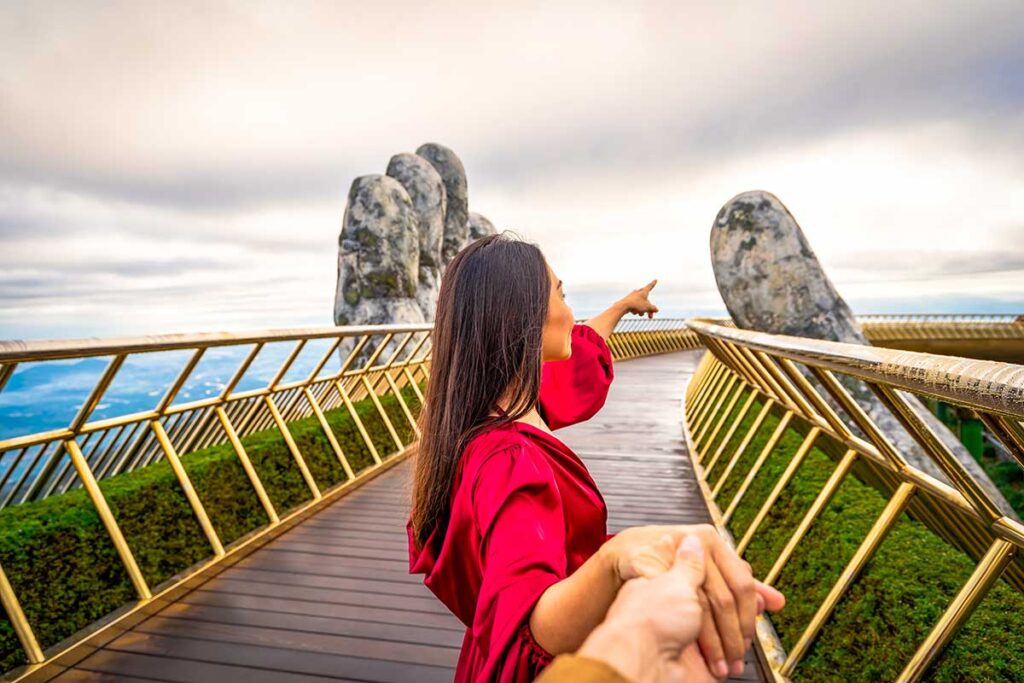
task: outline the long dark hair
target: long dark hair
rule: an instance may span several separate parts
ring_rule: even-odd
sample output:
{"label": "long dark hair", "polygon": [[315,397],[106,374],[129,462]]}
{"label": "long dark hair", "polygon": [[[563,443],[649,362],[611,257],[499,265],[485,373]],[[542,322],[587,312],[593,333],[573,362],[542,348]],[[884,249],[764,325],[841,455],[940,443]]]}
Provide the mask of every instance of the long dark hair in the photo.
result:
{"label": "long dark hair", "polygon": [[[416,546],[420,549],[436,528],[440,539],[447,529],[451,492],[461,451],[480,430],[520,418],[534,407],[539,392],[542,356],[542,333],[547,314],[551,285],[545,260],[539,248],[506,232],[477,240],[460,251],[448,265],[441,281],[432,339],[430,375],[419,423],[421,435],[416,458],[412,497],[412,529]],[[506,415],[488,416],[500,397],[507,392],[510,400]]]}

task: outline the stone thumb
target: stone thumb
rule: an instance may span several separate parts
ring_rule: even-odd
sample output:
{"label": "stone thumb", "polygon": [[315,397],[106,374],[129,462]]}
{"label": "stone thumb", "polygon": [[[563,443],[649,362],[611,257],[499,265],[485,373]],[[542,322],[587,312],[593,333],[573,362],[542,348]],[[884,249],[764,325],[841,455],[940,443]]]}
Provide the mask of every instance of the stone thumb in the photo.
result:
{"label": "stone thumb", "polygon": [[697,535],[689,534],[682,540],[677,549],[672,570],[683,576],[685,581],[695,589],[703,583],[705,575],[705,555],[703,546]]}

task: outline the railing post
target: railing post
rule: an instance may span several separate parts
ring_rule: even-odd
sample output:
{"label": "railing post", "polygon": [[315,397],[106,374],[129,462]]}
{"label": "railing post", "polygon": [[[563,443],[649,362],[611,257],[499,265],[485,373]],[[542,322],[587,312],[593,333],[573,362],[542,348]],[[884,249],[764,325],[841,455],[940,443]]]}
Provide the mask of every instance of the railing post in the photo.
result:
{"label": "railing post", "polygon": [[895,492],[821,605],[795,645],[790,651],[780,670],[783,676],[792,677],[796,667],[805,654],[839,601],[873,555],[905,509],[916,489],[912,484],[903,483]]}
{"label": "railing post", "polygon": [[120,529],[80,449],[74,440],[66,440],[65,448],[71,459],[74,466],[116,549],[132,583],[140,599],[149,600],[152,594]]}
{"label": "railing post", "polygon": [[1017,550],[1013,544],[1004,540],[996,540],[990,547],[969,578],[899,676],[898,680],[910,682],[918,681],[969,617],[988,592],[991,587],[999,578]]}
{"label": "railing post", "polygon": [[801,520],[763,580],[764,584],[773,584],[792,555],[797,545],[826,506],[840,486],[851,469],[857,458],[857,453],[851,449],[846,452]]}
{"label": "railing post", "polygon": [[[725,470],[719,478],[712,491],[711,498],[716,499],[719,492],[757,433],[775,403],[770,399],[766,399],[754,421],[727,465]],[[709,464],[705,477],[709,476],[714,463]]]}
{"label": "railing post", "polygon": [[[710,448],[716,443],[716,438],[747,386],[741,383],[737,383],[736,388],[724,410],[720,412],[717,406],[712,415],[695,439],[697,443],[698,460],[702,462]],[[757,395],[757,390],[751,387],[748,396],[748,401]],[[705,441],[704,437],[707,428],[713,424],[715,425]],[[710,419],[715,414],[719,415],[717,420]]]}
{"label": "railing post", "polygon": [[303,478],[316,501],[323,496],[292,436],[273,399],[270,395],[264,395],[263,399],[284,439],[289,450]]}
{"label": "railing post", "polygon": [[216,556],[219,557],[225,554],[223,546],[207,514],[203,505],[195,491],[191,481],[165,431],[159,421],[153,420],[150,424],[167,459],[194,513]]}
{"label": "railing post", "polygon": [[217,416],[254,490],[272,525],[278,524],[280,519],[248,455],[223,407],[219,406],[216,409]]}
{"label": "railing post", "polygon": [[[732,438],[754,403],[758,395],[757,391],[752,390],[737,415],[733,420],[721,441],[712,458],[709,462],[706,468],[707,474],[711,471],[730,443]],[[715,438],[721,425],[721,421],[715,431],[710,437],[707,443],[707,448],[704,449],[703,454],[705,457],[710,448],[714,445]],[[721,417],[726,418],[730,411],[728,411]]]}
{"label": "railing post", "polygon": [[360,435],[376,464],[381,464],[382,460],[366,429],[341,381],[336,379],[334,383]]}
{"label": "railing post", "polygon": [[346,475],[347,479],[354,479],[355,475],[348,460],[334,434],[319,403],[308,387],[303,387],[304,394],[319,422],[321,427]]}
{"label": "railing post", "polygon": [[778,442],[786,430],[794,414],[787,410],[778,423],[753,464],[745,479],[722,515],[722,523],[725,524],[729,521],[762,467],[764,463],[774,450]]}
{"label": "railing post", "polygon": [[699,419],[704,413],[707,408],[707,404],[716,396],[719,385],[727,379],[728,372],[725,365],[718,360],[712,353],[706,352],[704,358],[710,359],[707,364],[711,367],[703,371],[701,383],[692,396],[692,403],[688,400],[685,407],[692,434],[699,428]]}
{"label": "railing post", "polygon": [[807,434],[804,440],[790,461],[771,492],[746,530],[740,542],[736,548],[736,552],[742,555],[762,522],[769,512],[776,501],[797,471],[814,444],[821,431],[815,426]]}
{"label": "railing post", "polygon": [[691,431],[696,441],[699,434],[703,432],[708,419],[715,414],[717,407],[732,388],[739,380],[739,376],[731,372],[727,366],[716,358],[715,361],[716,365],[714,377],[708,381],[706,391],[699,397],[700,403],[695,409],[691,421]]}
{"label": "railing post", "polygon": [[32,629],[24,614],[13,588],[1,564],[0,567],[0,601],[23,649],[29,663],[36,664],[45,661],[45,657]]}

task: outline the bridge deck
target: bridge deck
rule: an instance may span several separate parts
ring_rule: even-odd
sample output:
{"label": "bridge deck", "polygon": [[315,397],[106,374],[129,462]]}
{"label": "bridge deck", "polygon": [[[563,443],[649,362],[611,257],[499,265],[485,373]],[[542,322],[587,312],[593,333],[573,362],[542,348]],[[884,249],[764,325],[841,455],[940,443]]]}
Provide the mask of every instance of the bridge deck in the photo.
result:
{"label": "bridge deck", "polygon": [[[57,681],[150,680],[198,683],[231,681],[287,683],[322,680],[451,682],[464,628],[422,585],[421,577],[408,575],[404,526],[410,463],[405,462],[384,473],[215,576],[205,580],[52,679]],[[611,530],[650,523],[696,523],[710,520],[692,472],[681,433],[683,386],[702,352],[682,352],[633,360],[617,365],[617,376],[605,408],[593,420],[558,433],[586,461],[609,504]],[[748,653],[747,670],[740,680],[764,680],[753,653]]]}

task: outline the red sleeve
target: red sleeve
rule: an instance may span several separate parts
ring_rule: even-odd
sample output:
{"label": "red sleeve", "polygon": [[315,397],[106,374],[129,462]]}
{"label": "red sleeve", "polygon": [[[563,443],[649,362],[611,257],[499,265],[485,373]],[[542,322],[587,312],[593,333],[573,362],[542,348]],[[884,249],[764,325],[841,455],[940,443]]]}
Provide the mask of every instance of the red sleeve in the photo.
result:
{"label": "red sleeve", "polygon": [[571,340],[572,356],[565,360],[543,363],[539,397],[541,411],[550,429],[556,429],[589,419],[603,406],[614,374],[611,352],[606,342],[594,329],[582,324],[577,324],[573,327]]}
{"label": "red sleeve", "polygon": [[506,682],[532,680],[553,658],[533,638],[529,626],[529,618],[538,599],[548,587],[566,577],[568,564],[565,547],[565,519],[561,496],[551,468],[542,452],[523,446],[516,446],[494,453],[481,465],[473,490],[473,507],[481,536],[481,554],[482,580],[472,627],[474,638],[485,661],[479,673],[479,680]]}

